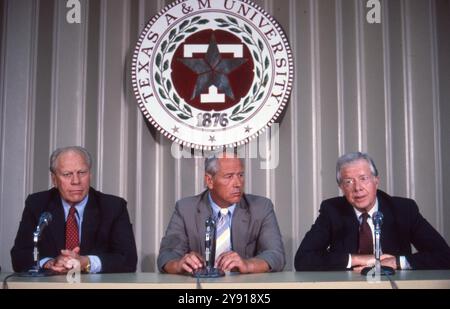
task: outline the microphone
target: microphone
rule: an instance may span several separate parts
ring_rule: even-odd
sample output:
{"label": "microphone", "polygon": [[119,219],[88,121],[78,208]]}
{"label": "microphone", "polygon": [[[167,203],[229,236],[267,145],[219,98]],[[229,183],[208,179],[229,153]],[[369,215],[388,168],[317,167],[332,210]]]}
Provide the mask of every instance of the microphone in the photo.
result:
{"label": "microphone", "polygon": [[361,274],[366,276],[377,275],[385,275],[387,276],[395,274],[395,270],[393,268],[386,266],[382,266],[380,261],[381,251],[381,244],[380,240],[381,236],[381,227],[383,223],[383,215],[381,211],[375,211],[372,216],[372,220],[374,227],[374,233],[375,237],[374,241],[375,247],[375,267],[365,267],[361,272]]}
{"label": "microphone", "polygon": [[376,211],[373,215],[373,217],[372,218],[375,229],[380,229],[383,222],[383,217],[384,217],[381,211]]}
{"label": "microphone", "polygon": [[224,272],[214,267],[215,259],[216,234],[216,220],[211,216],[205,220],[205,225],[206,230],[205,233],[205,267],[196,271],[192,274],[194,277],[201,278],[214,278],[224,276],[225,274]]}
{"label": "microphone", "polygon": [[49,225],[49,224],[52,220],[52,216],[51,213],[47,212],[43,212],[45,213],[42,213],[39,219],[39,222],[34,233],[34,236],[37,237],[37,241],[40,237],[40,236],[45,228],[45,227]]}
{"label": "microphone", "polygon": [[376,260],[379,260],[381,255],[381,247],[380,240],[381,230],[381,226],[383,222],[383,214],[379,211],[375,211],[372,217],[372,220],[374,225],[375,243],[375,256]]}
{"label": "microphone", "polygon": [[214,267],[215,253],[215,220],[211,217],[209,217],[205,222],[206,231],[205,236],[205,256],[206,268],[209,270],[213,268]]}
{"label": "microphone", "polygon": [[48,212],[43,212],[40,216],[38,224],[34,233],[33,234],[33,240],[34,244],[33,253],[33,258],[34,266],[26,272],[20,273],[19,274],[20,277],[40,277],[52,275],[52,272],[41,269],[39,261],[39,252],[38,243],[41,235],[43,231],[49,224],[52,220],[52,215]]}

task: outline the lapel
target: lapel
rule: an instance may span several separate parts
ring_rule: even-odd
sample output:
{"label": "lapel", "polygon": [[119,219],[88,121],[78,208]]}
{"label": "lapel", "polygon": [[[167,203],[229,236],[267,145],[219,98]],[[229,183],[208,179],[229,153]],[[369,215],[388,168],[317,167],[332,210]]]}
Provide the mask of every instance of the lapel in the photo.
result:
{"label": "lapel", "polygon": [[344,196],[342,198],[344,201],[345,207],[339,208],[342,212],[342,216],[344,221],[343,226],[344,230],[342,231],[344,236],[344,248],[349,249],[351,253],[357,253],[358,249],[359,227],[359,222],[356,216],[352,205],[348,203]]}
{"label": "lapel", "polygon": [[53,218],[52,223],[48,225],[48,229],[50,234],[53,239],[53,244],[55,244],[55,250],[59,255],[60,250],[65,248],[65,217],[60,195],[56,189],[52,189],[51,196],[49,202],[48,209],[51,214]]}
{"label": "lapel", "polygon": [[244,193],[240,201],[236,206],[235,210],[233,214],[231,229],[231,234],[233,252],[234,251],[244,255],[247,244],[248,244],[249,232],[251,228],[250,223],[250,215],[248,202]]}
{"label": "lapel", "polygon": [[89,195],[85,210],[83,216],[81,237],[80,252],[82,254],[91,250],[94,246],[96,237],[95,238],[99,223],[99,207],[96,196],[96,192],[91,188],[89,191]]}
{"label": "lapel", "polygon": [[205,223],[208,218],[213,215],[211,207],[208,198],[208,190],[206,190],[201,194],[199,203],[197,205],[197,214],[195,217],[195,221],[197,233],[200,237],[199,241],[201,249],[201,254],[204,255],[205,251],[205,239],[206,228]]}
{"label": "lapel", "polygon": [[382,251],[393,254],[398,250],[396,243],[396,234],[395,230],[394,217],[392,212],[391,207],[392,206],[382,193],[381,190],[377,192],[379,210],[383,215],[383,222],[381,226],[381,232],[380,239]]}

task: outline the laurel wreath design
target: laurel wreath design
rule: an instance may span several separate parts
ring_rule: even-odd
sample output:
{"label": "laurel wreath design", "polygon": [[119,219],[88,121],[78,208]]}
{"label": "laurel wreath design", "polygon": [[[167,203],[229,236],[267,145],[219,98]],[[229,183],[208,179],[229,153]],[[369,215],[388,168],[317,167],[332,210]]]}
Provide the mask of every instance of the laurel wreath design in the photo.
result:
{"label": "laurel wreath design", "polygon": [[242,34],[242,38],[247,44],[255,47],[252,53],[254,59],[258,64],[256,67],[256,80],[253,86],[250,94],[245,97],[242,104],[239,104],[232,112],[230,119],[234,121],[239,121],[245,119],[245,115],[255,108],[254,104],[262,98],[264,94],[264,89],[267,84],[269,79],[269,74],[266,72],[270,64],[267,55],[264,59],[262,54],[264,47],[263,42],[259,39],[255,40],[253,37],[253,32],[249,26],[245,24],[242,27],[234,17],[226,16],[227,20],[220,18],[214,19],[218,23],[218,27],[225,28],[232,32]]}
{"label": "laurel wreath design", "polygon": [[201,16],[196,16],[189,20],[182,22],[179,27],[172,29],[169,34],[168,40],[164,40],[161,44],[161,51],[156,56],[155,63],[158,69],[154,76],[156,82],[159,86],[158,90],[159,94],[162,98],[170,101],[172,103],[166,103],[165,106],[170,110],[176,113],[179,118],[183,120],[187,120],[193,117],[191,108],[186,104],[181,104],[181,101],[177,94],[173,91],[173,86],[171,80],[163,77],[163,73],[168,70],[170,64],[168,59],[166,60],[167,54],[171,53],[175,50],[177,45],[176,43],[184,39],[187,34],[195,32],[199,28],[195,25],[203,25],[209,22],[207,19],[202,19]]}

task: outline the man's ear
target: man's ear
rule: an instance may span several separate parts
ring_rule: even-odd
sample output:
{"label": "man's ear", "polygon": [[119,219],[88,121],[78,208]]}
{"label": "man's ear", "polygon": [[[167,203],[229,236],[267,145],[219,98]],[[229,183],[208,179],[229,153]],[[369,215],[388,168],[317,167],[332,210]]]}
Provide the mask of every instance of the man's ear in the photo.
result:
{"label": "man's ear", "polygon": [[213,176],[209,174],[206,173],[205,176],[205,183],[209,190],[212,190],[213,188]]}
{"label": "man's ear", "polygon": [[54,173],[51,173],[51,177],[52,183],[55,188],[57,188],[57,186],[56,177]]}
{"label": "man's ear", "polygon": [[377,190],[378,188],[380,177],[379,176],[375,176],[374,179],[374,183],[376,184]]}

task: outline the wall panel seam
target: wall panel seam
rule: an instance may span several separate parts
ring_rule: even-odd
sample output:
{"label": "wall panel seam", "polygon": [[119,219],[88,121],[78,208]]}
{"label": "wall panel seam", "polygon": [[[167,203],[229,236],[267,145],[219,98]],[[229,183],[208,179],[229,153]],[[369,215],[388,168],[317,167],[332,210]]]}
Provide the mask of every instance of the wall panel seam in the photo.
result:
{"label": "wall panel seam", "polygon": [[96,182],[99,190],[103,190],[103,179],[101,175],[103,174],[104,140],[105,129],[104,126],[105,98],[105,80],[106,78],[105,73],[106,67],[105,63],[106,48],[107,20],[108,9],[107,4],[107,0],[101,0],[100,5],[100,32],[99,53],[98,57],[99,61],[98,96],[99,109],[97,117],[97,132],[98,136],[97,141],[97,156],[98,154],[97,165]]}
{"label": "wall panel seam", "polygon": [[[59,81],[59,64],[60,60],[58,51],[60,42],[59,35],[59,11],[60,1],[54,1],[53,20],[53,30],[52,37],[53,35],[52,46],[52,69],[51,86],[50,123],[49,154],[57,147],[58,117],[58,107],[59,89],[58,85]],[[49,174],[49,185],[51,185],[50,176]]]}
{"label": "wall panel seam", "polygon": [[441,126],[440,117],[440,109],[439,105],[440,99],[439,70],[437,50],[438,52],[436,16],[436,5],[435,1],[429,1],[430,9],[430,35],[431,45],[430,43],[432,85],[433,120],[434,140],[435,181],[436,183],[435,187],[436,203],[436,222],[437,228],[440,233],[443,233],[444,229],[443,214],[443,182],[442,178],[441,137],[440,130]]}
{"label": "wall panel seam", "polygon": [[314,221],[318,214],[318,210],[322,196],[321,184],[320,180],[322,179],[321,164],[321,120],[320,122],[321,117],[320,72],[320,27],[318,2],[311,0],[309,2],[311,14],[310,18],[311,44],[311,60],[312,64],[311,69],[311,82],[313,99],[311,103],[312,105],[312,133],[313,143],[312,147],[313,161],[313,192],[314,208],[312,221]]}
{"label": "wall panel seam", "polygon": [[335,0],[336,30],[336,52],[337,74],[337,98],[338,120],[338,152],[341,156],[345,151],[345,130],[344,126],[345,122],[344,103],[344,77],[343,42],[342,5],[342,0]]}
{"label": "wall panel seam", "polygon": [[408,55],[411,53],[409,21],[410,10],[409,7],[409,1],[403,0],[400,2],[401,10],[402,38],[403,43],[402,46],[403,74],[404,92],[404,103],[405,107],[404,111],[405,123],[405,140],[406,182],[406,189],[408,197],[415,198],[414,179],[414,148],[413,139],[412,96],[411,63]]}
{"label": "wall panel seam", "polygon": [[391,98],[392,94],[391,89],[391,70],[390,66],[391,62],[390,54],[391,48],[389,30],[390,30],[388,5],[387,2],[382,2],[382,21],[381,25],[382,29],[383,59],[384,88],[385,112],[385,121],[386,125],[385,129],[386,157],[386,180],[387,192],[393,194],[394,189],[393,186],[393,167],[392,139],[392,114],[391,116],[392,103]]}
{"label": "wall panel seam", "polygon": [[30,41],[29,64],[28,76],[30,77],[27,97],[26,126],[26,144],[25,149],[26,163],[24,178],[25,182],[24,191],[22,196],[25,196],[32,191],[33,183],[33,179],[34,164],[33,166],[35,136],[34,132],[35,122],[36,94],[36,76],[37,72],[36,68],[37,60],[37,48],[39,24],[39,7],[37,2],[33,2],[31,11],[32,13],[32,17],[31,22],[32,28],[30,32]]}
{"label": "wall panel seam", "polygon": [[[119,189],[120,195],[126,198],[128,196],[127,187],[128,178],[126,173],[127,169],[128,156],[127,155],[127,148],[128,139],[126,138],[129,127],[128,121],[129,109],[129,105],[126,104],[127,94],[134,91],[129,88],[129,84],[127,81],[127,75],[122,74],[121,84],[120,101],[121,102],[120,107],[121,111],[120,116],[120,133],[119,148],[120,146],[119,155],[119,170],[120,180]],[[122,4],[122,45],[122,49],[120,54],[122,59],[123,67],[127,68],[127,47],[131,45],[129,34],[129,25],[130,23],[127,18],[130,14],[130,1],[123,1]]]}
{"label": "wall panel seam", "polygon": [[[292,173],[291,192],[292,206],[291,213],[292,211],[291,222],[292,226],[291,230],[292,234],[292,248],[296,248],[297,244],[299,244],[299,236],[300,232],[299,225],[300,202],[299,191],[299,177],[298,173],[299,169],[299,161],[298,157],[299,153],[299,146],[297,132],[299,132],[298,116],[298,111],[297,104],[299,101],[297,87],[293,87],[290,100],[291,132],[290,136],[292,150],[291,153],[291,169]],[[299,33],[296,26],[297,0],[289,0],[289,27],[291,48],[294,55],[297,48],[297,40]],[[294,76],[299,76],[295,59],[294,60]]]}
{"label": "wall panel seam", "polygon": [[360,151],[366,151],[368,146],[367,135],[367,126],[366,115],[367,109],[366,104],[367,100],[366,93],[366,80],[364,46],[365,41],[364,26],[364,19],[365,15],[362,6],[362,1],[355,1],[355,9],[356,15],[355,19],[356,41],[356,55],[357,95],[358,129],[358,147]]}
{"label": "wall panel seam", "polygon": [[[5,134],[6,100],[6,96],[5,92],[7,83],[5,74],[7,66],[6,59],[6,54],[7,52],[6,45],[8,34],[7,19],[8,1],[3,1],[0,5],[3,5],[3,11],[4,15],[1,20],[3,33],[2,34],[2,41],[0,47],[0,56],[2,57],[2,61],[0,61],[0,115],[1,119],[0,126],[0,135],[1,139],[0,144],[0,241],[2,244],[6,241],[5,225],[3,222],[10,219],[5,217],[4,212],[5,203],[2,202],[6,195],[4,192],[4,180],[6,176],[3,172],[5,160]],[[4,254],[0,254],[0,263],[4,263],[2,258]]]}
{"label": "wall panel seam", "polygon": [[85,145],[86,129],[86,115],[87,93],[87,72],[88,44],[89,14],[89,1],[85,1],[84,6],[82,22],[82,34],[81,43],[79,46],[79,54],[81,59],[81,69],[80,76],[82,77],[81,84],[81,99],[80,106],[78,110],[78,115],[77,119],[80,124],[79,130],[77,133],[77,142],[81,145]]}

